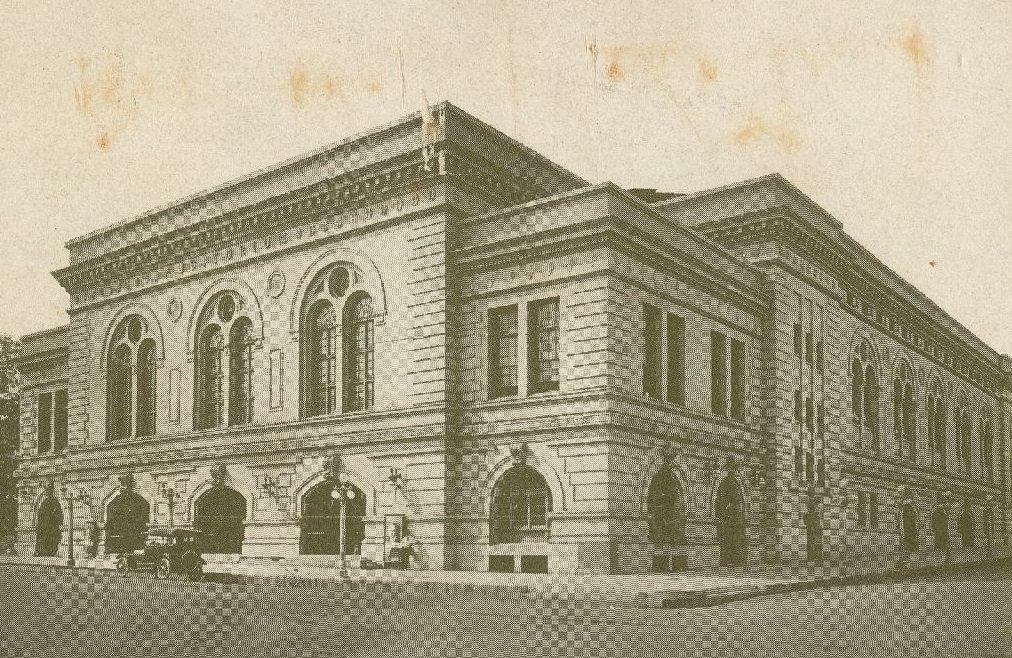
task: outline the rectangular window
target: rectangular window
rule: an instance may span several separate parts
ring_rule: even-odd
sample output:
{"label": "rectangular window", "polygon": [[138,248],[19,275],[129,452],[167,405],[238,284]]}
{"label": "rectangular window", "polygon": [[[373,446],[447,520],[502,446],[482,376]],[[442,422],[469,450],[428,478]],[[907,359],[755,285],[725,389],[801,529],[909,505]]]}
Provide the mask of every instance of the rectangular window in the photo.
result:
{"label": "rectangular window", "polygon": [[732,339],[730,346],[730,414],[732,418],[740,420],[744,419],[746,382],[745,381],[745,347],[742,341]]}
{"label": "rectangular window", "polygon": [[867,498],[866,493],[862,491],[857,491],[857,526],[863,528],[867,526]]}
{"label": "rectangular window", "polygon": [[819,340],[816,344],[816,367],[819,372],[822,372],[824,369],[824,346],[823,341]]}
{"label": "rectangular window", "polygon": [[38,414],[37,418],[38,452],[41,453],[49,452],[52,448],[52,393],[43,393],[38,396]]}
{"label": "rectangular window", "polygon": [[794,448],[794,468],[795,472],[800,476],[802,474],[804,465],[803,462],[803,449],[801,445],[795,443]]}
{"label": "rectangular window", "polygon": [[803,337],[801,323],[795,323],[793,326],[793,336],[794,352],[797,357],[802,357],[803,347]]}
{"label": "rectangular window", "polygon": [[814,340],[811,332],[806,332],[805,355],[806,361],[810,364],[812,364],[814,360]]}
{"label": "rectangular window", "polygon": [[490,310],[488,324],[489,337],[488,356],[489,365],[488,378],[489,398],[518,395],[518,317],[516,304],[505,307]]}
{"label": "rectangular window", "polygon": [[805,418],[806,426],[809,432],[814,432],[815,428],[814,408],[814,404],[811,396],[806,396],[805,405]]}
{"label": "rectangular window", "polygon": [[54,443],[54,450],[59,451],[66,449],[68,442],[68,395],[67,390],[62,389],[55,392],[54,399],[54,425],[53,429]]}
{"label": "rectangular window", "polygon": [[728,412],[727,369],[727,340],[724,334],[714,330],[711,334],[711,403],[712,411],[715,415],[726,416]]}
{"label": "rectangular window", "polygon": [[559,390],[559,298],[553,298],[531,303],[528,307],[528,393],[534,393]]}
{"label": "rectangular window", "polygon": [[660,400],[661,394],[661,361],[662,321],[660,309],[644,303],[644,329],[643,394]]}
{"label": "rectangular window", "polygon": [[794,390],[794,398],[793,413],[795,422],[801,423],[803,419],[803,408],[802,395],[799,390]]}
{"label": "rectangular window", "polygon": [[877,493],[871,492],[869,495],[869,520],[872,528],[878,528],[878,502]]}
{"label": "rectangular window", "polygon": [[686,347],[685,322],[683,318],[672,314],[667,315],[667,396],[668,402],[681,405],[685,405],[685,351]]}

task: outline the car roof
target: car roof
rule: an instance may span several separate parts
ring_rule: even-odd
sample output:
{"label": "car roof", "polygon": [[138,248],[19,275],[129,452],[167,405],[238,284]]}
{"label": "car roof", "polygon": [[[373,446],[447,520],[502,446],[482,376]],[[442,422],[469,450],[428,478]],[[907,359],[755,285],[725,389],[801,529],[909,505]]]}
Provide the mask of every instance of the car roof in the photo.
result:
{"label": "car roof", "polygon": [[153,527],[148,530],[147,534],[150,536],[199,536],[204,534],[200,531],[182,528],[164,527]]}

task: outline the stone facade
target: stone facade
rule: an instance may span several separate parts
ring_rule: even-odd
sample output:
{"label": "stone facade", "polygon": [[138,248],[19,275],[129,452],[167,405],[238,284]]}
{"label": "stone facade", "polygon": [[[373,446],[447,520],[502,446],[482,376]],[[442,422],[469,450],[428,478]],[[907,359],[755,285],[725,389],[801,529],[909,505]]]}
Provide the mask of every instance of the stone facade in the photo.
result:
{"label": "stone facade", "polygon": [[[71,296],[70,325],[26,337],[18,551],[31,556],[54,531],[56,553],[67,554],[68,493],[75,498],[75,552],[103,554],[119,534],[109,506],[131,491],[148,503],[148,525],[194,526],[205,494],[228,487],[243,499],[241,556],[334,562],[334,556],[304,555],[314,493],[343,482],[360,496],[349,505],[362,532],[349,561],[377,565],[389,559],[393,525],[411,536],[413,568],[611,573],[714,567],[721,563],[850,565],[971,559],[1008,548],[1010,359],[994,352],[848,237],[839,222],[776,175],[687,196],[634,194],[610,184],[591,185],[447,103],[395,123],[68,243],[70,265],[54,274]],[[362,296],[369,298],[373,392],[363,410],[339,392],[330,413],[314,414],[313,305],[322,298],[338,307]],[[201,430],[202,329],[229,297],[228,323],[250,327],[245,366],[227,355],[224,371],[248,373],[245,385],[230,374],[221,409],[251,408],[242,421]],[[492,316],[499,308],[515,314],[515,389],[502,396],[490,389]],[[522,516],[532,532],[495,539],[498,485],[519,472],[534,473],[543,491],[511,489],[509,528]],[[854,358],[872,367],[877,377],[876,444],[852,396]],[[66,390],[66,448],[40,442],[40,409],[56,390]],[[946,401],[948,461],[943,467],[934,449],[938,423],[929,428],[927,395]],[[959,406],[970,418],[971,469],[959,469],[951,414]],[[121,371],[114,348],[132,328],[153,350]],[[545,299],[557,309],[556,335],[544,349],[533,323]],[[535,392],[537,358],[555,346],[558,373],[551,387]],[[894,434],[894,381],[911,384],[907,424]],[[336,376],[352,367],[347,317],[337,323]],[[935,550],[931,530],[940,506],[952,531],[949,550]],[[40,511],[56,498],[64,516],[41,530]],[[911,516],[919,535],[916,549],[902,531]],[[658,539],[659,528],[678,526],[677,540]],[[663,475],[678,503],[653,486]],[[993,436],[990,461],[981,451],[984,435]],[[57,410],[41,426],[54,437]],[[339,267],[345,280],[335,292],[330,278]],[[150,388],[150,411],[140,397]]]}

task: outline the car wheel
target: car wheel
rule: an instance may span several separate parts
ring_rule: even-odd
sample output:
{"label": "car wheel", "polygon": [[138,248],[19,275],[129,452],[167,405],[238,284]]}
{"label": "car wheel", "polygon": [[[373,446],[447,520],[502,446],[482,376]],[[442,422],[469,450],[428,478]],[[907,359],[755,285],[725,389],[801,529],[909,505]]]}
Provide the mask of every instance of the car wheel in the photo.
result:
{"label": "car wheel", "polygon": [[203,571],[202,566],[198,564],[190,570],[189,574],[189,578],[191,581],[198,582],[203,579]]}
{"label": "car wheel", "polygon": [[117,573],[122,577],[124,577],[129,573],[130,569],[129,562],[126,557],[120,557],[115,564]]}
{"label": "car wheel", "polygon": [[166,579],[169,577],[171,570],[171,563],[167,557],[163,557],[158,563],[155,570],[155,577],[161,579]]}

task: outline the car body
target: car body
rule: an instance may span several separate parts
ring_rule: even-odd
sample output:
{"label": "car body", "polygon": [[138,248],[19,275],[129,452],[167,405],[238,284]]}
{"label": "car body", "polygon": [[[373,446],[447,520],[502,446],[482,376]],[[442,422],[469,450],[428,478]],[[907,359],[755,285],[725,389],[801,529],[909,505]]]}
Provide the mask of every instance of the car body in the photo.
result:
{"label": "car body", "polygon": [[193,580],[199,580],[203,574],[203,567],[206,563],[201,554],[200,542],[201,532],[182,528],[153,527],[148,530],[144,548],[119,555],[116,562],[116,570],[122,576],[126,576],[130,571],[151,569],[156,578],[164,579],[175,573],[182,574]]}

